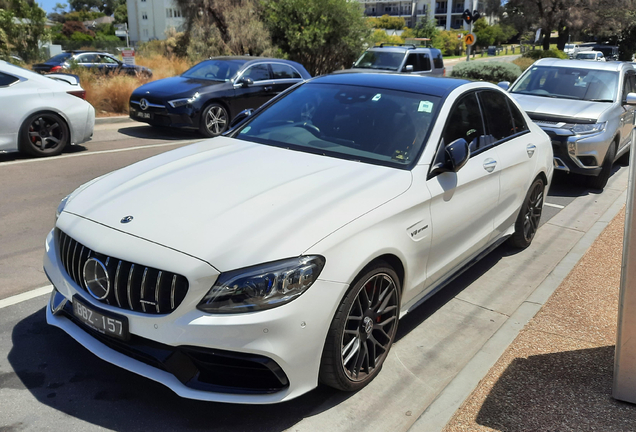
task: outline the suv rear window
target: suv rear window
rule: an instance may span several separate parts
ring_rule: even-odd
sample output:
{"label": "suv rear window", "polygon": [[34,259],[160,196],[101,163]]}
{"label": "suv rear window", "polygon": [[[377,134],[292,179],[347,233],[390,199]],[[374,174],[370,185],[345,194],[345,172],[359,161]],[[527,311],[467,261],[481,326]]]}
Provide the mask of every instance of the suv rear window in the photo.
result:
{"label": "suv rear window", "polygon": [[442,56],[441,52],[437,52],[436,56],[435,54],[433,60],[435,68],[438,69],[444,68],[444,65]]}
{"label": "suv rear window", "polygon": [[387,70],[397,71],[401,64],[404,58],[404,52],[376,51],[366,51],[353,66],[353,68],[365,68]]}

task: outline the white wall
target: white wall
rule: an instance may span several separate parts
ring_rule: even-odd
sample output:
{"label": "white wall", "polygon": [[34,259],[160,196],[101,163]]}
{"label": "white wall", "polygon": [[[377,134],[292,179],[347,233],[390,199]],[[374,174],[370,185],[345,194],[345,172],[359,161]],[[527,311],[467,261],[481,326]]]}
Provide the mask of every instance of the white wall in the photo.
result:
{"label": "white wall", "polygon": [[166,38],[165,33],[170,26],[182,31],[186,19],[178,15],[182,14],[173,0],[127,0],[129,32],[129,36],[132,43],[143,42],[156,39],[162,40]]}

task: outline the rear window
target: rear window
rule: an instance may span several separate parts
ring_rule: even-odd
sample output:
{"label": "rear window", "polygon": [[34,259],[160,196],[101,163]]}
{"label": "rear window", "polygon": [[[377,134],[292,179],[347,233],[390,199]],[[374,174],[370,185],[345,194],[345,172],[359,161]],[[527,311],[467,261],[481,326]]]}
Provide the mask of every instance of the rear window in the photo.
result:
{"label": "rear window", "polygon": [[404,58],[404,52],[373,51],[367,51],[362,56],[354,65],[353,68],[365,68],[397,71],[401,64]]}
{"label": "rear window", "polygon": [[442,56],[441,52],[437,52],[436,56],[433,52],[434,56],[433,58],[434,66],[437,70],[438,69],[444,68],[444,65]]}
{"label": "rear window", "polygon": [[56,63],[62,63],[72,56],[72,54],[70,53],[61,53],[47,60],[47,62]]}
{"label": "rear window", "polygon": [[18,81],[19,79],[13,76],[5,74],[0,72],[0,87],[5,87],[10,85]]}

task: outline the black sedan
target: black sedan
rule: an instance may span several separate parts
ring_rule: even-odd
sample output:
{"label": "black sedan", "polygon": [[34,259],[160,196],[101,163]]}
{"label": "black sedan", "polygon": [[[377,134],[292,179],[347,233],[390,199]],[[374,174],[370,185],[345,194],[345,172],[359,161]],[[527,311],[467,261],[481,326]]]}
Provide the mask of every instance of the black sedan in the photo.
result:
{"label": "black sedan", "polygon": [[205,136],[212,137],[219,135],[227,129],[232,119],[240,112],[247,109],[259,107],[273,97],[293,85],[312,77],[300,63],[280,59],[236,56],[237,57],[218,57],[203,61],[185,72],[181,75],[144,84],[133,92],[130,99],[130,118],[157,126],[166,126],[198,130]]}
{"label": "black sedan", "polygon": [[40,73],[47,73],[64,71],[70,68],[72,64],[106,74],[117,73],[123,73],[148,78],[152,77],[152,71],[146,67],[135,65],[129,65],[122,62],[112,55],[107,53],[92,51],[72,51],[61,53],[49,59],[45,63],[34,64],[32,67],[33,71]]}

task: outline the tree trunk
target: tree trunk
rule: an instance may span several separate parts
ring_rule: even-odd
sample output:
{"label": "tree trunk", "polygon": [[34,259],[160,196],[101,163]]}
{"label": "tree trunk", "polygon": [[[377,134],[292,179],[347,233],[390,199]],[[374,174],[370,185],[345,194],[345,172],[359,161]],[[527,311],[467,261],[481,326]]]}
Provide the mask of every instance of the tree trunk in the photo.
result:
{"label": "tree trunk", "polygon": [[557,45],[557,49],[559,50],[563,50],[568,40],[570,34],[570,30],[568,26],[561,24],[559,26]]}
{"label": "tree trunk", "polygon": [[550,35],[551,31],[550,30],[542,29],[541,32],[542,32],[543,40],[542,47],[543,45],[543,50],[549,50],[550,48]]}

